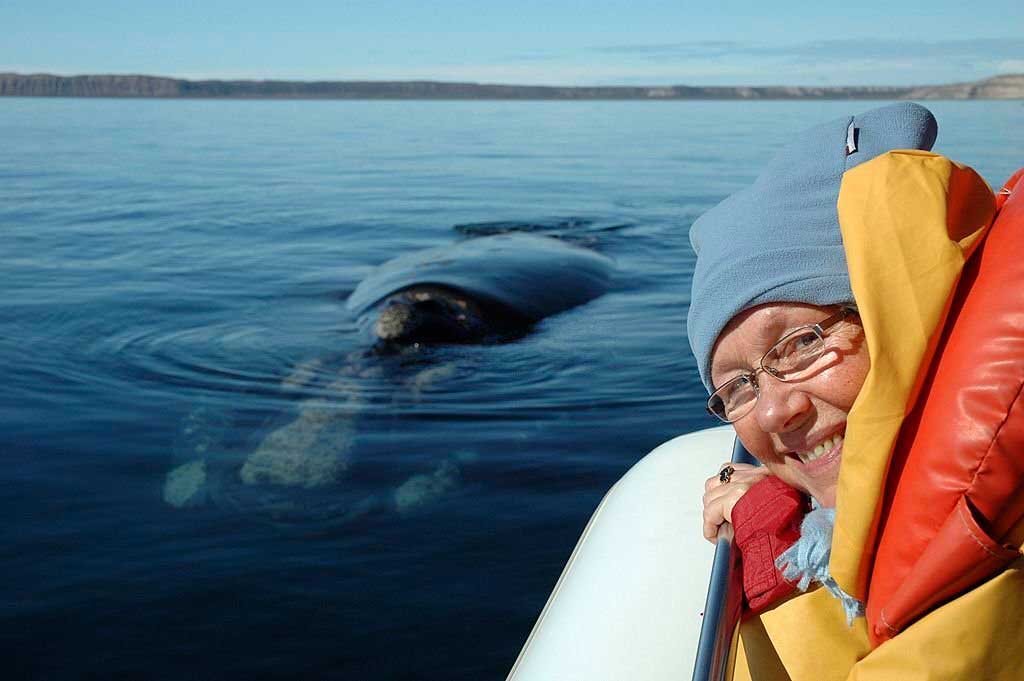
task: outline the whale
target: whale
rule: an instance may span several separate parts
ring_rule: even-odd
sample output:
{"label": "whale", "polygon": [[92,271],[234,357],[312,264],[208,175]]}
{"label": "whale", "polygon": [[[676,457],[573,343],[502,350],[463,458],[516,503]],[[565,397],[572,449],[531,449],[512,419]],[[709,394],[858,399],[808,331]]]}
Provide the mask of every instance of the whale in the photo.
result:
{"label": "whale", "polygon": [[615,262],[600,253],[547,236],[515,232],[468,239],[454,244],[426,249],[399,256],[380,265],[361,281],[345,303],[350,312],[365,321],[379,347],[402,347],[421,344],[484,343],[516,338],[529,331],[540,320],[591,301],[610,288]]}

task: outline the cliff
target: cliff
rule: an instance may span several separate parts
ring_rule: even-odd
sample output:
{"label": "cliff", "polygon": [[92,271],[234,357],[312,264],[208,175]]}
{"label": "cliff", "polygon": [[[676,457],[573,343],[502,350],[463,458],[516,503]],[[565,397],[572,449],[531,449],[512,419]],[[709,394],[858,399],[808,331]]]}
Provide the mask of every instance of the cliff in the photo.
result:
{"label": "cliff", "polygon": [[1020,99],[1024,98],[1024,74],[1006,74],[974,82],[918,88],[914,88],[908,93],[907,98],[912,99]]}
{"label": "cliff", "polygon": [[0,73],[0,96],[51,97],[301,99],[482,99],[529,100],[764,99],[1024,99],[1024,74],[1003,75],[971,83],[915,87],[870,86],[838,87],[769,86],[753,87],[697,87],[684,85],[640,87],[576,87],[508,85],[423,81],[297,81],[205,80],[197,81],[140,75],[65,75]]}

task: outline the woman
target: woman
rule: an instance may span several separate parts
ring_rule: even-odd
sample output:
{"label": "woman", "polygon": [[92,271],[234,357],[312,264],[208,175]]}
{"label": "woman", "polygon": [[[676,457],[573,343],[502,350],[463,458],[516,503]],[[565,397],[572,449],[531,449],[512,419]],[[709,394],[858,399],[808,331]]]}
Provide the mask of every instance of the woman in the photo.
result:
{"label": "woman", "polygon": [[858,318],[852,307],[831,308],[799,303],[769,303],[743,311],[726,324],[713,349],[711,374],[714,391],[708,407],[720,419],[735,426],[738,436],[765,466],[757,468],[738,464],[730,475],[710,477],[706,484],[704,536],[713,541],[722,522],[731,520],[731,510],[752,484],[770,474],[813,497],[823,507],[834,507],[846,418],[867,375],[870,362]]}
{"label": "woman", "polygon": [[[827,576],[828,545],[831,540],[831,511],[821,510],[807,517],[807,504],[795,490],[810,496],[820,509],[834,508],[847,416],[867,376],[870,362],[860,322],[852,306],[824,307],[798,303],[768,303],[741,312],[726,325],[713,348],[711,376],[715,388],[708,402],[709,411],[734,427],[745,445],[764,465],[760,467],[727,463],[705,483],[703,532],[708,541],[715,541],[722,522],[734,523],[739,548],[749,556],[744,563],[746,600],[750,611],[759,611],[794,590],[787,580],[773,577],[778,560],[790,567],[783,574],[806,590],[812,579],[826,586],[843,602],[850,619],[862,613],[861,605],[842,591]],[[787,552],[803,536],[803,551],[819,557],[815,562],[797,560],[801,546]],[[761,535],[769,537],[769,550],[755,553],[752,545]],[[815,521],[822,527],[816,536],[809,529]],[[806,525],[802,536],[799,525]]]}
{"label": "woman", "polygon": [[[999,663],[1007,654],[989,655],[996,643],[1024,653],[1021,636],[1006,640],[970,630],[957,602],[939,609],[885,643],[869,635],[863,616],[890,453],[904,416],[918,393],[917,368],[927,365],[959,274],[994,214],[992,193],[974,172],[929,153],[938,128],[929,111],[914,104],[900,104],[824,124],[801,135],[772,160],[754,184],[725,200],[694,223],[690,238],[698,255],[687,330],[701,376],[710,393],[708,410],[729,424],[764,468],[725,465],[705,483],[704,536],[713,541],[722,522],[733,522],[744,565],[744,592],[751,611],[766,613],[743,626],[745,651],[755,651],[749,673],[740,654],[740,671],[755,678],[830,679],[885,679],[897,672],[909,678],[1019,678],[1017,669]],[[1024,577],[1011,570],[958,601],[984,600],[987,613],[1004,607],[1015,616],[1024,611]],[[825,588],[786,600],[795,591],[791,582],[824,584]],[[964,646],[952,642],[974,635],[978,641]],[[936,659],[936,651],[953,652],[948,659]]]}

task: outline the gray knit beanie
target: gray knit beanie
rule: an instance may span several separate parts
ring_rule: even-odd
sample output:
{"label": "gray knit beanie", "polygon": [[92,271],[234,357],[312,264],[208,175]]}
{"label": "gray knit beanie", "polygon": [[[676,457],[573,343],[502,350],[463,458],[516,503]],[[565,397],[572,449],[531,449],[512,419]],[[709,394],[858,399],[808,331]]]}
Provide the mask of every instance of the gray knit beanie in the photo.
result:
{"label": "gray knit beanie", "polygon": [[719,334],[732,317],[751,307],[770,302],[797,302],[826,305],[854,302],[838,220],[837,203],[843,172],[888,151],[899,149],[930,150],[936,138],[937,123],[928,109],[914,103],[898,103],[820,125],[800,134],[772,159],[752,185],[735,193],[697,219],[690,230],[690,241],[697,255],[686,331],[704,384],[711,391],[711,351]]}

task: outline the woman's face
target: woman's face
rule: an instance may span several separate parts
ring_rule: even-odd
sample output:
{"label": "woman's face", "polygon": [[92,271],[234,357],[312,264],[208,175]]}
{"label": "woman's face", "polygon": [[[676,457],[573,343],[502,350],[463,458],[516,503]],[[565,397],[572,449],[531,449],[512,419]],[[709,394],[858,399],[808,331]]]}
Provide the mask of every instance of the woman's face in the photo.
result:
{"label": "woman's face", "polygon": [[[864,382],[870,365],[863,330],[855,315],[825,331],[826,348],[821,369],[800,382],[781,382],[762,372],[757,375],[760,395],[752,411],[733,424],[739,437],[748,450],[783,481],[810,494],[826,507],[834,506],[847,415]],[[772,303],[752,308],[734,317],[719,336],[713,349],[711,373],[714,385],[718,386],[741,373],[754,369],[762,355],[786,333],[797,327],[820,322],[835,312],[837,308],[793,303]]]}

